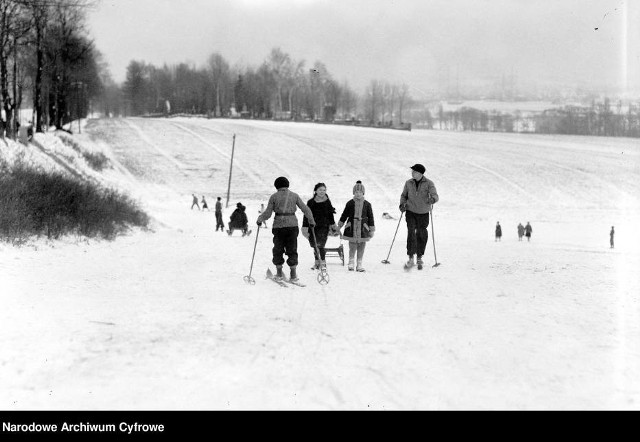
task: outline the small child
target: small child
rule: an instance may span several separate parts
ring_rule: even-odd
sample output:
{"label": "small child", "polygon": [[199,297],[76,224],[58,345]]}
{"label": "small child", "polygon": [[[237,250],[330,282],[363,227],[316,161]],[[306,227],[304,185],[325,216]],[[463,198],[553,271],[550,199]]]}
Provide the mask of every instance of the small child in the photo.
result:
{"label": "small child", "polygon": [[202,199],[202,201],[201,201],[203,205],[202,208],[203,212],[206,208],[207,211],[209,211],[209,209],[205,198],[203,194]]}
{"label": "small child", "polygon": [[357,263],[355,270],[359,272],[365,272],[362,263],[366,243],[374,236],[375,229],[373,212],[371,204],[364,198],[365,188],[361,181],[358,181],[353,188],[353,199],[349,200],[346,204],[338,224],[340,228],[345,227],[342,238],[348,241],[349,245],[349,252],[348,271],[354,271],[354,259],[357,253]]}
{"label": "small child", "polygon": [[495,241],[501,241],[502,231],[502,230],[500,225],[498,221],[495,228]]}
{"label": "small child", "polygon": [[524,235],[525,229],[524,227],[520,222],[517,227],[519,241],[522,241],[522,239]]}

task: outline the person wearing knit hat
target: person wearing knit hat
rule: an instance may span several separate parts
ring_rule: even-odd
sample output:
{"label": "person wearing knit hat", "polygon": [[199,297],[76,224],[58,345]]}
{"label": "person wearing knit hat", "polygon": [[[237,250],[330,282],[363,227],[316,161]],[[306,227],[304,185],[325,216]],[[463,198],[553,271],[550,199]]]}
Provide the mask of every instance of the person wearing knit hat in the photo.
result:
{"label": "person wearing knit hat", "polygon": [[298,264],[297,239],[299,233],[298,220],[295,213],[298,207],[308,219],[311,227],[315,226],[315,221],[312,213],[308,206],[301,199],[298,194],[289,190],[289,180],[285,177],[278,177],[274,183],[277,191],[271,195],[264,211],[258,216],[257,224],[260,228],[262,223],[270,218],[271,214],[275,213],[272,229],[273,237],[272,261],[276,266],[277,271],[275,278],[279,280],[284,279],[283,266],[285,262],[284,255],[288,255],[286,262],[290,269],[290,281],[298,281],[296,269]]}
{"label": "person wearing knit hat", "polygon": [[[316,224],[312,234],[309,233],[309,223],[306,216],[303,218],[302,231],[303,236],[309,240],[310,245],[313,249],[315,258],[315,264],[314,268],[319,269],[327,266],[325,259],[326,253],[325,246],[330,232],[336,232],[338,229],[334,217],[336,211],[326,193],[326,185],[323,183],[317,183],[314,187],[314,196],[307,201],[307,205],[312,212]],[[316,248],[316,241],[317,243],[317,251]]]}
{"label": "person wearing knit hat", "polygon": [[411,167],[412,178],[406,181],[400,198],[400,211],[406,213],[406,220],[408,232],[407,237],[407,254],[409,258],[408,262],[405,264],[405,268],[411,268],[415,264],[413,255],[417,255],[417,260],[418,268],[422,270],[423,262],[423,257],[428,239],[429,214],[432,210],[434,204],[440,200],[433,182],[425,177],[426,168],[421,164],[416,164]]}
{"label": "person wearing knit hat", "polygon": [[357,181],[353,188],[353,198],[347,202],[341,216],[338,224],[339,228],[345,227],[341,237],[349,242],[349,255],[348,270],[353,272],[354,268],[354,261],[357,257],[357,262],[355,269],[359,272],[365,272],[362,264],[366,243],[374,236],[375,230],[375,223],[371,204],[365,198],[365,187],[361,181]]}
{"label": "person wearing knit hat", "polygon": [[230,216],[229,227],[227,231],[228,235],[231,236],[234,230],[242,230],[242,236],[248,236],[251,232],[248,228],[248,220],[247,216],[245,212],[246,208],[241,202],[238,202],[234,211]]}

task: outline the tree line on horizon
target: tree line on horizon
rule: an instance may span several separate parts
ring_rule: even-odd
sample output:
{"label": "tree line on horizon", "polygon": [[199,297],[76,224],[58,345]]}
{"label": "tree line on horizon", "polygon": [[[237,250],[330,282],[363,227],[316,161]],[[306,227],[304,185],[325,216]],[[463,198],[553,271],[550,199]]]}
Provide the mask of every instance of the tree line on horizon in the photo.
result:
{"label": "tree line on horizon", "polygon": [[346,81],[337,81],[323,62],[317,60],[309,69],[304,60],[296,60],[278,47],[272,49],[260,66],[231,66],[223,56],[216,52],[210,55],[205,66],[198,67],[184,63],[159,67],[140,61],[132,60],[127,67],[125,81],[121,87],[114,85],[109,101],[105,102],[104,113],[133,115],[182,114],[205,114],[212,117],[228,117],[233,116],[249,118],[324,121],[364,119],[373,122],[401,122],[403,113],[410,101],[407,84],[393,84],[379,80],[372,80],[361,96],[355,92]]}

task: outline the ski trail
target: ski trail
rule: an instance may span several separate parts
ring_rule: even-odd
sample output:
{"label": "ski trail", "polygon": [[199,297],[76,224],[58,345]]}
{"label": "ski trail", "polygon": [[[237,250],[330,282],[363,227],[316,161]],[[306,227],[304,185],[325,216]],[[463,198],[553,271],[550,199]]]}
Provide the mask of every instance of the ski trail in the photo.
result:
{"label": "ski trail", "polygon": [[188,176],[188,174],[181,169],[187,168],[187,166],[170,155],[168,151],[160,147],[156,144],[145,134],[143,130],[128,119],[125,119],[121,121],[135,131],[139,138],[168,160],[178,168],[183,175]]}
{"label": "ski trail", "polygon": [[[231,162],[231,155],[227,153],[222,150],[217,146],[199,134],[188,128],[176,122],[172,122],[172,124],[196,138],[206,145],[212,148],[221,156],[227,160]],[[235,167],[242,171],[248,177],[260,188],[264,187],[265,183],[262,181],[256,178],[256,172],[250,170],[236,160],[236,164]]]}

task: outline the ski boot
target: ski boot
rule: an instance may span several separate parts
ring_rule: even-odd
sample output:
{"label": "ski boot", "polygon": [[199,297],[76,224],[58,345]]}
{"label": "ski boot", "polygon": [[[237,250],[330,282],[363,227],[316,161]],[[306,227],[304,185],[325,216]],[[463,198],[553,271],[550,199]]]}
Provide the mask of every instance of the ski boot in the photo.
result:
{"label": "ski boot", "polygon": [[417,261],[417,266],[418,270],[422,270],[423,268],[424,263],[422,259],[422,256],[418,256]]}
{"label": "ski boot", "polygon": [[410,270],[415,264],[413,255],[411,255],[410,254],[409,259],[406,264],[405,262],[404,269],[406,270]]}
{"label": "ski boot", "polygon": [[310,269],[315,270],[320,269],[320,260],[316,259],[315,262],[314,266]]}
{"label": "ski boot", "polygon": [[284,279],[283,266],[281,265],[277,265],[276,268],[277,272],[274,278],[275,279],[278,281],[282,281]]}
{"label": "ski boot", "polygon": [[365,270],[362,266],[362,261],[360,260],[358,260],[357,263],[356,271],[359,272],[365,272]]}
{"label": "ski boot", "polygon": [[326,270],[326,260],[322,260],[321,259],[319,268],[322,270]]}
{"label": "ski boot", "polygon": [[228,235],[231,236],[232,235],[232,231],[231,230],[227,230]]}
{"label": "ski boot", "polygon": [[297,277],[296,266],[292,266],[291,268],[290,266],[290,281],[296,283],[294,282],[299,282],[299,278]]}
{"label": "ski boot", "polygon": [[350,271],[354,271],[354,261],[353,259],[349,259],[348,266],[348,270]]}

